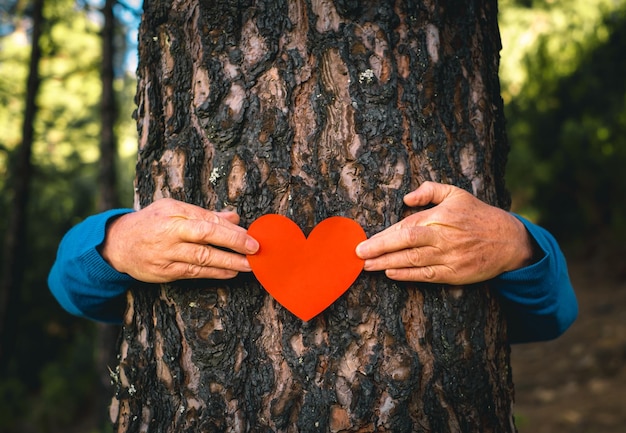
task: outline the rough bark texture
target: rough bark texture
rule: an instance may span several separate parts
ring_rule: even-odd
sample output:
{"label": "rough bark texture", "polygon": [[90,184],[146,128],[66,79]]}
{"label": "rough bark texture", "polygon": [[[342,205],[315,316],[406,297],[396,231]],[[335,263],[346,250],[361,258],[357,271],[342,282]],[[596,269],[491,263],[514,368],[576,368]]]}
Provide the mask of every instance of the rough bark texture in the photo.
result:
{"label": "rough bark texture", "polygon": [[[464,187],[489,203],[507,207],[502,174],[507,150],[497,72],[499,47],[496,0],[476,1],[239,1],[146,1],[140,36],[138,103],[139,154],[136,183],[138,208],[162,197],[172,197],[212,209],[233,208],[240,213],[244,227],[266,212],[286,214],[308,232],[325,217],[341,215],[356,219],[370,235],[394,223],[411,211],[402,205],[402,196],[425,180],[442,181]],[[249,274],[227,282],[201,281],[135,288],[129,296],[116,379],[117,394],[110,409],[118,432],[337,432],[341,431],[438,432],[514,432],[511,409],[513,392],[504,324],[495,297],[485,285],[461,288],[395,283],[381,275],[363,273],[349,291],[318,317],[304,323],[277,304]]]}

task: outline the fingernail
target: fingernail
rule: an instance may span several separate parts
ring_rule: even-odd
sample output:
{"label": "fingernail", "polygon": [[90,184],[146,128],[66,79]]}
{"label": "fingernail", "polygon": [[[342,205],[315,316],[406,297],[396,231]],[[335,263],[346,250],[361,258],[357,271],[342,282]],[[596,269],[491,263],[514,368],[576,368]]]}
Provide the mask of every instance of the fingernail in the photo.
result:
{"label": "fingernail", "polygon": [[251,253],[255,253],[257,252],[259,248],[259,242],[252,238],[248,238],[246,241],[245,245],[247,250]]}
{"label": "fingernail", "polygon": [[400,280],[402,275],[397,269],[388,269],[384,271],[387,278],[395,280]]}
{"label": "fingernail", "polygon": [[362,244],[364,243],[361,243],[357,245],[356,249],[356,253],[359,258],[364,258],[366,253],[367,253],[367,247]]}

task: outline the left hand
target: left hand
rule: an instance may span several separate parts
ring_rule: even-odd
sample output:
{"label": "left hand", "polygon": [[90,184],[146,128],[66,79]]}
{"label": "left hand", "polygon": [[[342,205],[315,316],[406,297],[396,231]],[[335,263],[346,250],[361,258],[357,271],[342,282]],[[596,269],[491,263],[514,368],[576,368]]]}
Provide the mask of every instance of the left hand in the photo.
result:
{"label": "left hand", "polygon": [[417,189],[404,197],[405,204],[412,207],[436,204],[432,208],[415,213],[358,245],[356,251],[358,256],[365,260],[364,270],[369,271],[384,271],[389,278],[402,281],[414,281],[461,285],[485,281],[505,272],[521,268],[530,264],[533,257],[532,241],[523,224],[516,218],[504,210],[488,205],[464,190],[453,186],[431,182],[426,182]]}
{"label": "left hand", "polygon": [[107,227],[105,240],[101,248],[102,257],[117,271],[128,274],[137,280],[150,283],[161,283],[193,278],[224,279],[234,278],[239,272],[247,272],[251,270],[246,255],[256,253],[259,247],[258,242],[248,235],[245,229],[239,226],[239,215],[231,212],[214,212],[201,207],[168,198],[163,198],[138,211],[125,214],[114,220]]}

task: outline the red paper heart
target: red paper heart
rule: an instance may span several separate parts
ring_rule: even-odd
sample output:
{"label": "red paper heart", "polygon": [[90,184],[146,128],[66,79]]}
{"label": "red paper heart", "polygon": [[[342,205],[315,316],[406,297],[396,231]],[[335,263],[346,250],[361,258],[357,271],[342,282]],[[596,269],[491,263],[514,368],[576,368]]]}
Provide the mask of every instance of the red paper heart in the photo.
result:
{"label": "red paper heart", "polygon": [[259,242],[260,248],[256,254],[247,256],[254,274],[263,287],[282,305],[302,320],[308,321],[325,309],[344,293],[356,279],[362,270],[364,262],[356,255],[355,248],[362,241],[366,239],[366,234],[358,223],[348,218],[335,216],[324,220],[315,227],[307,239],[299,227],[287,217],[275,214],[267,214],[254,221],[248,229],[248,234]]}

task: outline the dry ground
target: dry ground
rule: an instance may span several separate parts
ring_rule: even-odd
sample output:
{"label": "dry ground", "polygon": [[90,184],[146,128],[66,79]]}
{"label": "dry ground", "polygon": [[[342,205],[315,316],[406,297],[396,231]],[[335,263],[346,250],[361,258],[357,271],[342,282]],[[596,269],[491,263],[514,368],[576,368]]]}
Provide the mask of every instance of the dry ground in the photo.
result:
{"label": "dry ground", "polygon": [[599,255],[588,249],[585,253],[576,252],[569,262],[570,273],[579,301],[579,317],[572,327],[559,339],[549,342],[513,346],[512,352],[513,376],[516,388],[516,416],[519,433],[626,433],[626,252],[622,247],[618,253]]}

